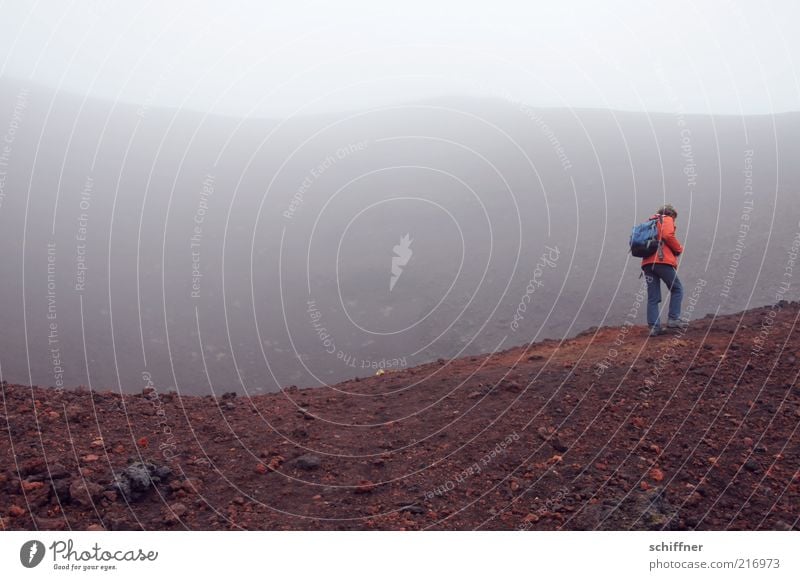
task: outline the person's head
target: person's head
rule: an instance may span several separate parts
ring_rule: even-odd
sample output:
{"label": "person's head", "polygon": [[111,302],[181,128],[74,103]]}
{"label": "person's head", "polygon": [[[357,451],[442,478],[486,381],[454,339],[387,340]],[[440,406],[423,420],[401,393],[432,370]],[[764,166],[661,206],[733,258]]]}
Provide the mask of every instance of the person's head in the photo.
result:
{"label": "person's head", "polygon": [[672,217],[673,219],[677,218],[677,212],[674,207],[670,204],[665,204],[658,208],[657,213],[666,216]]}

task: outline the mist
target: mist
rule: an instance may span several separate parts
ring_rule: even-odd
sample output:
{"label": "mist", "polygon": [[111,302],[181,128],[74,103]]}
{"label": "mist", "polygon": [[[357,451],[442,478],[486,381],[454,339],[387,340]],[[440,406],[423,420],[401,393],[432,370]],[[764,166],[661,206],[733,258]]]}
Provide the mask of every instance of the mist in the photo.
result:
{"label": "mist", "polygon": [[[775,535],[694,536],[688,541],[603,542],[602,532],[796,531],[800,526],[798,358],[800,354],[800,82],[798,78],[800,3],[787,1],[427,2],[86,1],[5,3],[0,11],[0,508],[0,529],[76,538],[51,543],[9,534],[8,557],[29,570],[48,560],[55,570],[111,571],[141,578],[140,564],[182,574],[265,570],[352,580],[385,571],[401,578],[422,570],[466,578],[571,569],[636,578],[636,571],[719,567],[784,568],[792,547]],[[583,547],[572,536],[531,545],[482,533],[473,551],[439,533],[414,546],[414,530],[595,531]],[[308,543],[222,532],[227,531],[403,531],[402,558],[396,541],[337,544],[330,534],[310,553]],[[177,535],[196,530],[219,532],[192,543]],[[108,535],[133,530],[176,531],[158,536]]]}
{"label": "mist", "polygon": [[483,97],[506,95],[535,107],[606,108],[631,111],[718,114],[769,114],[796,110],[800,94],[795,62],[800,46],[793,29],[800,11],[795,2],[710,1],[642,2],[633,1],[507,2],[424,2],[417,0],[400,4],[306,1],[279,4],[248,1],[233,4],[214,1],[135,4],[120,2],[84,2],[70,4],[51,1],[5,5],[0,26],[0,74],[103,99],[245,117],[280,117],[390,105],[434,97],[460,95]]}
{"label": "mist", "polygon": [[478,4],[330,5],[310,2],[285,5],[194,3],[138,6],[101,2],[69,7],[48,2],[7,7],[0,28],[0,127],[4,141],[0,163],[0,239],[5,247],[0,370],[7,381],[60,387],[80,385],[131,392],[151,383],[185,392],[274,391],[287,385],[316,386],[437,360],[500,350],[523,343],[574,336],[590,327],[620,323],[641,291],[638,264],[625,253],[629,229],[667,201],[680,207],[679,231],[691,250],[680,270],[690,288],[703,288],[692,304],[692,317],[731,312],[773,302],[781,265],[797,233],[800,129],[792,57],[799,41],[785,29],[798,11],[795,4],[693,3],[618,3],[497,4],[488,12]]}

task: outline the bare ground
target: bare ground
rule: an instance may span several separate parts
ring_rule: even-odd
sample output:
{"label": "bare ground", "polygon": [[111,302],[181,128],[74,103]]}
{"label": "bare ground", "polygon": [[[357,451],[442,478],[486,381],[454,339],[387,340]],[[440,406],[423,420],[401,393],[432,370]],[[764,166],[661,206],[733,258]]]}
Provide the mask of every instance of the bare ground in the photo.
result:
{"label": "bare ground", "polygon": [[798,303],[783,303],[738,314],[693,321],[688,329],[649,339],[643,327],[606,327],[587,331],[570,341],[546,341],[488,355],[435,363],[314,389],[285,388],[282,392],[257,396],[183,396],[148,388],[142,394],[124,395],[108,391],[64,390],[3,384],[0,417],[0,529],[269,529],[440,529],[616,529],[788,530],[800,527],[800,413]]}

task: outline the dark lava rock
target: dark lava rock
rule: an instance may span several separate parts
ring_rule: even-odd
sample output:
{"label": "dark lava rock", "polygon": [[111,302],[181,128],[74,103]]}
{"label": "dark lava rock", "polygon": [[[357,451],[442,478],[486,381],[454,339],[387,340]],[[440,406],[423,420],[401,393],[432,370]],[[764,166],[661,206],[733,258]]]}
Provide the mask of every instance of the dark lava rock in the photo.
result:
{"label": "dark lava rock", "polygon": [[294,460],[294,464],[298,467],[305,470],[313,470],[319,468],[321,464],[321,459],[319,456],[312,454],[306,454],[299,457]]}
{"label": "dark lava rock", "polygon": [[306,409],[307,408],[300,407],[298,410],[298,415],[302,418],[308,421],[312,421],[316,419],[317,418]]}
{"label": "dark lava rock", "polygon": [[307,438],[308,436],[308,432],[305,428],[301,427],[296,427],[298,428],[293,429],[291,433],[294,438]]}
{"label": "dark lava rock", "polygon": [[167,466],[156,466],[154,473],[155,478],[158,478],[158,482],[162,481],[166,481],[172,474],[172,469]]}
{"label": "dark lava rock", "polygon": [[172,472],[168,466],[156,466],[155,464],[147,462],[137,462],[131,464],[117,475],[111,485],[112,489],[119,491],[126,500],[134,500],[138,499],[153,486],[169,478]]}
{"label": "dark lava rock", "polygon": [[752,472],[756,472],[760,471],[760,466],[758,462],[753,459],[749,459],[744,463],[743,467],[748,471]]}
{"label": "dark lava rock", "polygon": [[519,382],[511,380],[503,380],[500,385],[504,389],[513,392],[519,392],[523,390],[523,386]]}
{"label": "dark lava rock", "polygon": [[52,493],[57,497],[59,501],[64,502],[68,501],[70,498],[70,492],[71,480],[62,478],[60,479],[54,479],[51,483]]}
{"label": "dark lava rock", "polygon": [[401,511],[412,513],[412,514],[421,515],[426,513],[426,509],[421,506],[417,505],[406,505],[401,508]]}
{"label": "dark lava rock", "polygon": [[43,464],[41,469],[34,472],[28,479],[30,481],[45,481],[62,479],[68,477],[70,474],[66,467],[58,463],[53,463],[46,466]]}

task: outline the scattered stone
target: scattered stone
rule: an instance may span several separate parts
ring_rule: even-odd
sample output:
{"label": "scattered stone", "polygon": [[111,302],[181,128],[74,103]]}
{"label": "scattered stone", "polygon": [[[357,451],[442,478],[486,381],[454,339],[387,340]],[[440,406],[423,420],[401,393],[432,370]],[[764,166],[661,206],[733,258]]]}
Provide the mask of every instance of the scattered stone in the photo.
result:
{"label": "scattered stone", "polygon": [[792,530],[792,526],[790,524],[783,520],[779,520],[775,523],[774,528],[774,530],[779,531],[790,531]]}
{"label": "scattered stone", "polygon": [[155,477],[161,481],[165,481],[172,476],[172,470],[169,466],[163,465],[161,466],[156,466],[153,473]]}
{"label": "scattered stone", "polygon": [[415,504],[413,505],[407,505],[402,507],[400,511],[411,513],[417,515],[422,515],[426,513],[426,509],[421,506]]}
{"label": "scattered stone", "polygon": [[113,531],[126,531],[130,530],[139,529],[134,527],[135,524],[131,522],[125,517],[111,517],[106,519],[109,529]]}
{"label": "scattered stone", "polygon": [[21,517],[27,513],[25,509],[17,505],[11,505],[8,510],[8,514],[12,517]]}
{"label": "scattered stone", "polygon": [[186,478],[182,483],[182,490],[188,493],[192,493],[196,491],[200,488],[200,483],[197,479],[193,478]]}
{"label": "scattered stone", "polygon": [[312,454],[306,454],[299,457],[294,460],[294,464],[301,469],[308,470],[313,470],[319,468],[321,464],[321,459],[319,456]]}
{"label": "scattered stone", "polygon": [[188,509],[186,505],[177,501],[163,509],[163,519],[164,523],[171,524],[178,523],[182,517],[183,517],[188,513]]}
{"label": "scattered stone", "polygon": [[111,484],[112,490],[116,490],[120,492],[125,499],[134,501],[138,499],[154,485],[163,481],[169,478],[171,474],[171,469],[167,466],[156,466],[155,464],[147,462],[135,462],[130,465],[119,473]]}
{"label": "scattered stone", "polygon": [[619,530],[623,529],[636,531],[651,530],[675,530],[678,525],[677,515],[678,511],[667,499],[662,489],[654,487],[648,490],[633,494],[625,494],[618,497],[611,497],[588,507],[584,510],[592,528],[600,530]]}
{"label": "scattered stone", "polygon": [[88,526],[87,525],[86,531],[105,531],[105,529],[102,525],[98,524],[92,524]]}
{"label": "scattered stone", "polygon": [[82,458],[84,462],[91,463],[91,462],[95,462],[99,460],[99,456],[95,454],[88,454]]}
{"label": "scattered stone", "polygon": [[362,480],[359,484],[354,491],[357,494],[366,494],[371,493],[374,489],[374,484],[367,480]]}
{"label": "scattered stone", "polygon": [[103,488],[99,485],[95,483],[81,479],[76,479],[71,484],[69,488],[69,495],[71,501],[81,507],[85,508],[92,507],[103,492]]}
{"label": "scattered stone", "polygon": [[70,474],[66,467],[59,463],[53,463],[49,465],[49,470],[40,475],[44,479],[62,479],[68,477]]}
{"label": "scattered stone", "polygon": [[26,480],[21,482],[21,489],[26,492],[31,492],[44,487],[44,483],[41,481],[28,481]]}
{"label": "scattered stone", "polygon": [[45,461],[37,458],[23,462],[19,468],[19,472],[22,477],[26,477],[32,475],[40,474],[46,472],[47,467]]}
{"label": "scattered stone", "polygon": [[756,472],[760,471],[760,466],[758,462],[751,458],[744,463],[743,467],[748,471],[752,472]]}
{"label": "scattered stone", "polygon": [[75,423],[80,423],[84,416],[84,412],[83,408],[77,405],[72,404],[66,407],[66,416],[68,421]]}
{"label": "scattered stone", "polygon": [[308,421],[312,421],[316,419],[306,408],[300,407],[298,411],[298,415],[303,418],[303,419]]}
{"label": "scattered stone", "polygon": [[53,518],[33,517],[34,521],[36,525],[37,529],[45,531],[61,531],[67,529],[67,521],[63,518]]}
{"label": "scattered stone", "polygon": [[702,500],[702,495],[696,491],[692,491],[685,500],[685,505],[690,507],[694,507],[698,505]]}
{"label": "scattered stone", "polygon": [[61,502],[66,502],[70,500],[70,494],[69,490],[71,485],[71,480],[64,478],[60,479],[56,479],[51,482],[51,488],[52,492],[57,498]]}

